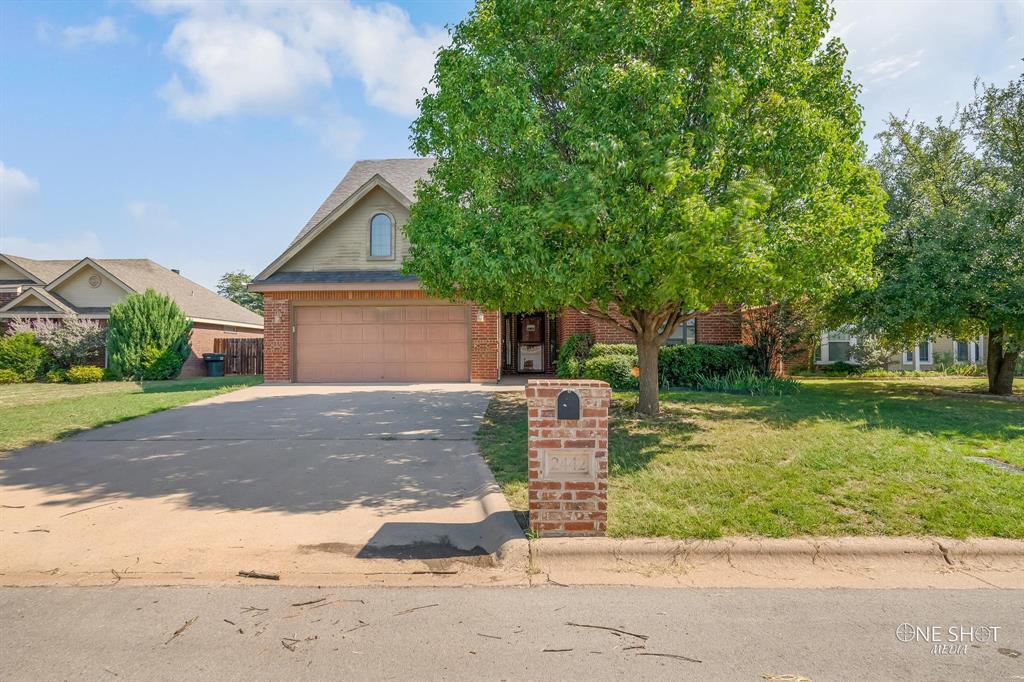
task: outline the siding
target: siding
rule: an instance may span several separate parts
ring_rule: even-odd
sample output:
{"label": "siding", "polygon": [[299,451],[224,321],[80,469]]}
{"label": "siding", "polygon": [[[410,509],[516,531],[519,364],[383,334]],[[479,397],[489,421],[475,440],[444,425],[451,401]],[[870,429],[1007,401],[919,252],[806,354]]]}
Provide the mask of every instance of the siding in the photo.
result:
{"label": "siding", "polygon": [[[409,244],[402,229],[410,213],[381,188],[375,188],[353,206],[334,223],[279,269],[285,271],[376,270],[397,270],[409,251]],[[369,220],[378,212],[385,212],[392,216],[396,224],[395,247],[395,258],[390,260],[369,260]]]}
{"label": "siding", "polygon": [[[126,295],[125,291],[119,286],[111,281],[108,276],[90,267],[86,266],[53,291],[76,307],[109,307]],[[88,280],[94,274],[99,275],[102,283],[96,288],[91,287]]]}
{"label": "siding", "polygon": [[25,275],[11,267],[11,266],[4,262],[0,262],[0,280],[7,281],[26,281]]}

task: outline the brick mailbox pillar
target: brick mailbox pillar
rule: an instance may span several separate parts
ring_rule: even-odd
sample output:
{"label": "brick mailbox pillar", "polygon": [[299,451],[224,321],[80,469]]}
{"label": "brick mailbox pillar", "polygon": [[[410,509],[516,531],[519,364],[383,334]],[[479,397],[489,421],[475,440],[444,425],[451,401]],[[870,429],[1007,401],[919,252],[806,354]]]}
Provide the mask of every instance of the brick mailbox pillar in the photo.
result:
{"label": "brick mailbox pillar", "polygon": [[528,461],[529,517],[531,528],[541,536],[596,536],[605,534],[607,518],[608,432],[608,414],[611,392],[608,383],[588,380],[530,380],[526,388],[528,411]]}

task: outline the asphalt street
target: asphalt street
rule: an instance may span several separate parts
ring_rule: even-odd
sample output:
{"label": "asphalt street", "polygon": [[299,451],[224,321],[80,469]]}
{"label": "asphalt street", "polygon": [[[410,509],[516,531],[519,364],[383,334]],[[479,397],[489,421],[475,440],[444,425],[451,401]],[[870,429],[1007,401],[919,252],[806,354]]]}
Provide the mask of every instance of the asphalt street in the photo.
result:
{"label": "asphalt street", "polygon": [[0,680],[351,680],[376,679],[532,680],[563,679],[783,680],[1024,680],[1024,590],[682,589],[611,587],[455,588],[313,588],[260,585],[200,587],[133,587],[123,581],[108,587],[3,588],[0,592]]}

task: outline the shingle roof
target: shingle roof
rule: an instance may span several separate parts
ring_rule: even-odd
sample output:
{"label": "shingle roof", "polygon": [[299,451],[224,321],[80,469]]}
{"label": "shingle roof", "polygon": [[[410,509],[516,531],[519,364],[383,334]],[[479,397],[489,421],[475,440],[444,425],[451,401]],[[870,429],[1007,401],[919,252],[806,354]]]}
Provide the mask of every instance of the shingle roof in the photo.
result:
{"label": "shingle roof", "polygon": [[[151,288],[172,298],[188,317],[262,326],[263,317],[148,259],[93,259],[96,263],[133,290],[141,292]],[[53,261],[35,260],[2,254],[41,279],[43,273],[50,275],[43,280],[49,284],[80,261]],[[77,312],[86,312],[83,308]]]}
{"label": "shingle roof", "polygon": [[429,171],[434,162],[434,158],[406,158],[398,159],[362,160],[355,162],[350,169],[294,239],[292,244],[298,241],[332,211],[343,203],[354,193],[375,175],[379,174],[383,178],[412,202],[414,198],[416,181],[427,179]]}
{"label": "shingle roof", "polygon": [[353,283],[382,282],[415,282],[419,281],[417,277],[404,274],[400,271],[378,270],[349,270],[347,271],[314,271],[310,272],[294,271],[277,272],[263,280],[258,281],[262,284],[290,284]]}
{"label": "shingle roof", "polygon": [[49,283],[78,262],[75,260],[39,260],[16,256],[9,254],[2,254],[23,269],[39,279],[44,283]]}

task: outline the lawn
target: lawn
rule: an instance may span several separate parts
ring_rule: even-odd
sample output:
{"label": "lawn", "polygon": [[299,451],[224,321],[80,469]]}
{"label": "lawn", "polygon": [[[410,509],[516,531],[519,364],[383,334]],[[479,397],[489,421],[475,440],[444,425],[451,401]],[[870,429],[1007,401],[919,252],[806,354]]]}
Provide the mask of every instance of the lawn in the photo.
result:
{"label": "lawn", "polygon": [[0,385],[0,453],[36,443],[53,441],[78,432],[160,411],[262,382],[262,377],[238,376],[221,378],[203,378],[153,382],[106,382],[91,384],[38,384]]}
{"label": "lawn", "polygon": [[[781,537],[808,535],[915,535],[1024,537],[1024,475],[966,459],[970,456],[991,458],[1024,467],[1024,404],[932,395],[932,386],[973,388],[980,380],[803,380],[798,393],[775,398],[689,392],[662,393],[663,414],[654,419],[638,417],[634,411],[636,393],[616,393],[613,400],[609,458],[609,535],[617,536],[715,537],[737,535]],[[477,437],[483,453],[514,509],[526,509],[526,404],[521,394],[497,393]]]}

